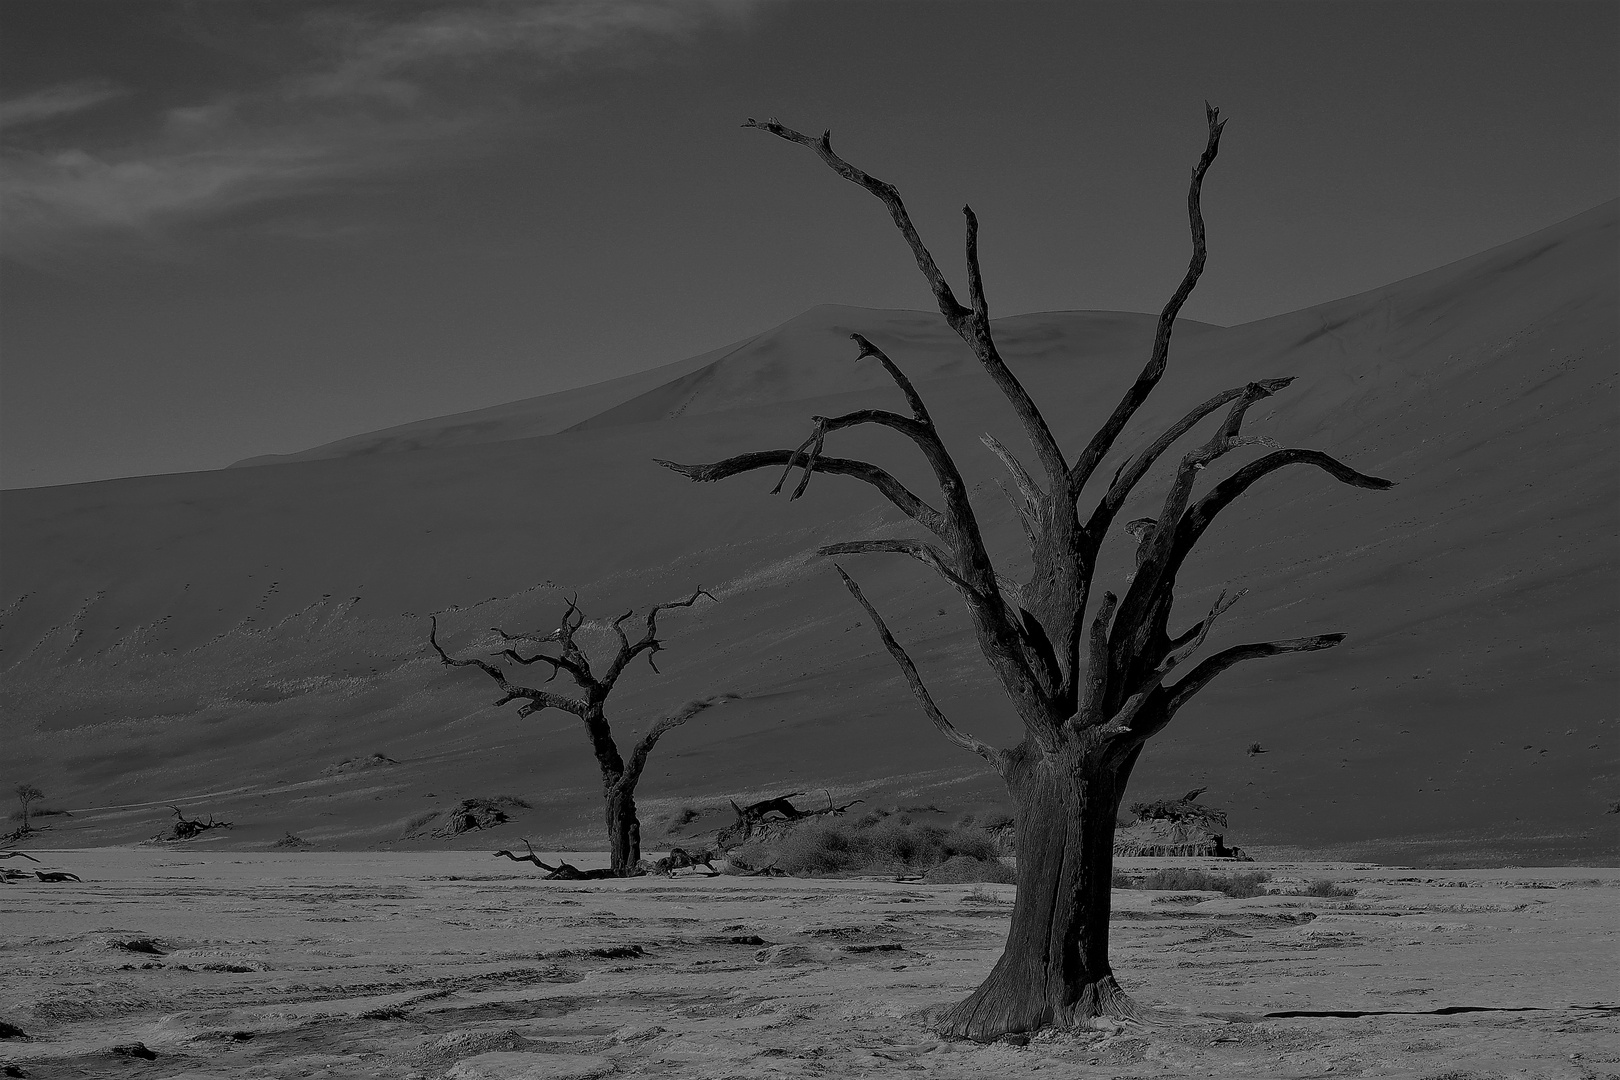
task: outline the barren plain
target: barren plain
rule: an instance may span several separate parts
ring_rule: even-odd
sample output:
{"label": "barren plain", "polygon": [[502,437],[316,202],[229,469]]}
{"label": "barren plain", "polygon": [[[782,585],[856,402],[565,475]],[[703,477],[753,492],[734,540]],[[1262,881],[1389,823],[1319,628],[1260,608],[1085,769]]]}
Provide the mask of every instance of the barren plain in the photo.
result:
{"label": "barren plain", "polygon": [[[1013,885],[930,885],[874,879],[650,878],[589,883],[547,881],[478,852],[284,853],[123,848],[35,852],[45,865],[78,873],[82,883],[17,882],[0,893],[0,1015],[29,1037],[0,1040],[0,1063],[37,1080],[91,1077],[222,1078],[739,1077],[1205,1077],[1594,1078],[1620,1076],[1620,1024],[1614,972],[1620,948],[1620,870],[1564,868],[1414,871],[1363,864],[1257,863],[1281,890],[1324,876],[1358,891],[1350,898],[1273,895],[1238,901],[1212,893],[1115,890],[1114,965],[1134,995],[1165,1010],[1169,1022],[1135,1029],[1041,1034],[1023,1045],[940,1042],[915,1014],[966,994],[1000,954]],[[1166,865],[1166,860],[1121,860],[1124,870]]]}

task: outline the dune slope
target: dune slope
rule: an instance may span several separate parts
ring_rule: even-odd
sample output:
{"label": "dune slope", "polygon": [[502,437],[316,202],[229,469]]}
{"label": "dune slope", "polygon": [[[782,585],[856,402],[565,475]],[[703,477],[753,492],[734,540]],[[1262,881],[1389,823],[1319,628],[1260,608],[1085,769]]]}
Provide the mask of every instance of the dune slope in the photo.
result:
{"label": "dune slope", "polygon": [[[568,716],[490,709],[494,689],[476,672],[443,668],[425,647],[427,613],[436,612],[453,648],[487,646],[489,626],[541,627],[574,595],[596,617],[708,587],[721,601],[667,618],[659,669],[630,675],[611,703],[627,731],[694,696],[731,689],[744,697],[666,738],[643,785],[647,808],[825,786],[887,802],[994,802],[997,781],[930,731],[860,615],[811,551],[817,543],[905,529],[864,486],[820,476],[798,502],[767,496],[774,475],[696,486],[653,464],[798,444],[814,415],[899,401],[842,338],[854,329],[880,342],[916,379],[976,491],[993,548],[1016,575],[1024,555],[981,432],[1018,446],[1015,420],[935,315],[821,307],[745,343],[606,385],[430,422],[341,442],[259,467],[3,493],[0,636],[7,745],[3,781],[31,780],[75,816],[52,818],[54,843],[119,843],[160,829],[169,800],[191,796],[239,823],[227,840],[270,841],[287,829],[327,846],[395,842],[411,818],[454,798],[509,792],[526,798],[533,832],[589,841],[597,818],[594,766]],[[1250,589],[1209,647],[1332,630],[1350,635],[1338,650],[1249,665],[1225,674],[1143,755],[1131,799],[1208,784],[1206,799],[1230,809],[1235,843],[1431,861],[1562,861],[1610,857],[1616,847],[1616,585],[1616,203],[1512,243],[1379,290],[1240,327],[1178,326],[1168,375],[1101,473],[1209,393],[1256,378],[1295,375],[1296,384],[1251,415],[1250,429],[1399,481],[1385,494],[1344,489],[1312,471],[1276,475],[1223,515],[1184,574],[1181,617],[1190,622],[1221,587]],[[1071,311],[1000,319],[1002,348],[1073,453],[1136,374],[1151,338],[1151,316]],[[985,739],[1013,740],[1017,733],[950,594],[911,562],[870,556],[850,563],[957,722]],[[920,489],[927,478],[900,442],[853,431],[829,451],[876,458]],[[1129,542],[1120,536],[1098,581],[1116,589],[1126,574]],[[340,759],[378,751],[398,762],[375,769],[328,771]],[[1148,481],[1121,521],[1149,511]]]}

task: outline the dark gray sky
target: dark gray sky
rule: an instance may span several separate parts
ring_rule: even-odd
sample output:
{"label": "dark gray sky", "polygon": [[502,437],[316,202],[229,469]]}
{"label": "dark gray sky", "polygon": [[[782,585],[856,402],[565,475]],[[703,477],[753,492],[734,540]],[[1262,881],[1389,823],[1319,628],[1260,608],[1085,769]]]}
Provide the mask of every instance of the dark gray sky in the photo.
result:
{"label": "dark gray sky", "polygon": [[948,273],[959,266],[961,203],[975,206],[993,315],[1056,309],[1157,310],[1186,266],[1185,178],[1200,149],[1206,96],[1231,120],[1206,191],[1211,265],[1184,315],[1230,325],[1385,284],[1543,227],[1615,196],[1620,6],[1615,3],[994,3],[868,2],[360,3],[0,0],[0,88],[4,170],[0,220],[0,485],[18,487],[217,467],[254,454],[292,451],[366,430],[580,385],[679,359],[761,331],[821,302],[928,309],[931,298],[878,204],[800,149],[737,125],[770,114],[805,130],[831,129],[841,154],[900,188]]}

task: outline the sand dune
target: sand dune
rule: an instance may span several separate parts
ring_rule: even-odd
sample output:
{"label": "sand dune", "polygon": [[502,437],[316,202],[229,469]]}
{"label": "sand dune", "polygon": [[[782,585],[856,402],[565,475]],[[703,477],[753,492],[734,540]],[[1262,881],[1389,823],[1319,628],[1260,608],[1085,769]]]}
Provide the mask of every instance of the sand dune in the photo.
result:
{"label": "sand dune", "polygon": [[[821,476],[799,502],[768,497],[765,474],[697,487],[654,465],[799,443],[813,414],[898,402],[879,372],[854,364],[849,331],[870,335],[917,379],[977,493],[993,548],[1017,570],[1021,545],[978,436],[988,429],[1017,447],[1015,422],[936,315],[823,306],[739,345],[602,385],[365,435],[249,468],[3,493],[0,629],[9,782],[31,779],[61,808],[115,807],[233,789],[208,805],[237,820],[235,843],[268,842],[290,829],[327,847],[390,842],[413,813],[451,798],[512,791],[535,803],[527,825],[563,840],[593,835],[595,783],[583,741],[563,717],[495,711],[480,676],[442,668],[425,649],[425,615],[437,610],[454,646],[470,648],[491,625],[540,625],[572,594],[599,616],[708,585],[722,602],[669,620],[660,676],[643,670],[613,701],[629,729],[695,695],[735,689],[744,700],[668,739],[643,788],[649,807],[822,785],[884,799],[994,801],[997,783],[928,729],[862,621],[809,552],[817,543],[900,527],[863,487]],[[1240,844],[1427,860],[1588,861],[1616,850],[1616,604],[1617,204],[1611,203],[1521,240],[1382,289],[1241,327],[1179,326],[1166,381],[1121,442],[1119,458],[1210,392],[1256,378],[1292,375],[1299,381],[1251,418],[1253,429],[1400,481],[1389,493],[1354,492],[1307,474],[1276,476],[1224,516],[1182,578],[1185,613],[1204,606],[1221,586],[1252,590],[1210,646],[1336,629],[1351,636],[1338,650],[1228,673],[1149,748],[1133,782],[1133,796],[1208,784]],[[1003,349],[1072,453],[1141,367],[1153,320],[1143,315],[1068,311],[999,320]],[[1011,740],[1015,730],[950,596],[915,566],[871,557],[851,564],[959,723],[985,738]],[[168,811],[146,806],[52,819],[55,844],[122,843],[159,830]],[[925,478],[902,444],[851,432],[836,452],[875,456],[921,486]],[[339,759],[379,750],[400,764],[361,775],[322,772]],[[1117,544],[1100,580],[1122,580],[1126,548]]]}

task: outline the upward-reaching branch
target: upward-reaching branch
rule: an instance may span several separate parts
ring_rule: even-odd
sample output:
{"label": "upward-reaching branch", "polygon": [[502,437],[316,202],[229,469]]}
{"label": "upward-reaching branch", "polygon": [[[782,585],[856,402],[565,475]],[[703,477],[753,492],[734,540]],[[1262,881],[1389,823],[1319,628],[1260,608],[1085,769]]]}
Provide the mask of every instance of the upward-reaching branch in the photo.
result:
{"label": "upward-reaching branch", "polygon": [[1086,526],[1088,534],[1099,540],[1135,486],[1163,453],[1204,418],[1223,405],[1248,395],[1258,394],[1262,396],[1274,394],[1295,381],[1290,377],[1261,381],[1221,392],[1195,408],[1166,430],[1147,448],[1120,468],[1107,492],[1094,511]]}
{"label": "upward-reaching branch", "polygon": [[663,647],[657,636],[657,616],[662,611],[693,606],[700,597],[706,597],[713,601],[716,597],[699,587],[689,596],[680,600],[657,604],[650,609],[645,617],[645,632],[640,640],[631,643],[621,629],[621,624],[633,615],[633,610],[615,620],[614,627],[620,642],[619,651],[610,663],[600,681],[603,686],[610,689],[630,662],[644,653],[648,656],[649,665],[656,673],[657,669],[652,657]]}
{"label": "upward-reaching branch", "polygon": [[626,761],[624,776],[620,782],[634,786],[644,770],[648,756],[664,734],[673,729],[682,725],[709,708],[740,697],[737,693],[725,693],[689,702],[677,711],[656,721],[635,745]]}
{"label": "upward-reaching branch", "polygon": [[1013,407],[1054,488],[1067,487],[1068,470],[1060,448],[1035,403],[999,355],[993,339],[978,266],[977,243],[978,223],[970,208],[963,207],[967,222],[967,250],[972,308],[961,305],[915,228],[895,187],[873,177],[840,158],[831,148],[829,131],[817,139],[794,130],[771,118],[762,122],[749,118],[743,127],[757,128],[814,150],[837,174],[863,187],[885,204],[932,290],[940,310],[953,330],[972,348],[978,360]]}
{"label": "upward-reaching branch", "polygon": [[1078,458],[1070,473],[1073,492],[1077,495],[1110,449],[1127,422],[1155,388],[1166,369],[1169,345],[1175,319],[1203,272],[1207,256],[1205,227],[1201,211],[1201,187],[1206,173],[1218,154],[1220,137],[1225,125],[1219,118],[1219,110],[1205,103],[1208,134],[1205,151],[1193,171],[1188,194],[1188,209],[1193,249],[1186,275],[1160,314],[1150,358],[1132,386]]}
{"label": "upward-reaching branch", "polygon": [[897,190],[893,186],[875,178],[844,160],[832,150],[829,130],[819,138],[814,138],[787,127],[774,118],[758,121],[751,117],[742,126],[766,131],[779,137],[814,150],[830,168],[846,179],[863,187],[883,202],[911,250],[919,268],[930,284],[942,313],[949,319],[971,313],[957,301],[951,288],[911,221]]}

